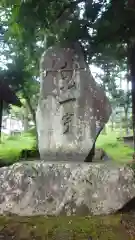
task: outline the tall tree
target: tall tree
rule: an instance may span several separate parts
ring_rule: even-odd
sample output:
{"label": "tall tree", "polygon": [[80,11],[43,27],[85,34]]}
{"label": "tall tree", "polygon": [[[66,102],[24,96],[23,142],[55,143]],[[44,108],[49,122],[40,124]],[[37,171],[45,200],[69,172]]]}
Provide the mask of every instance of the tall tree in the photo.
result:
{"label": "tall tree", "polygon": [[72,42],[78,41],[81,43],[85,58],[88,63],[92,62],[96,59],[108,59],[110,64],[114,60],[119,61],[123,59],[126,61],[130,69],[132,85],[133,126],[134,138],[135,136],[135,86],[134,82],[135,76],[134,67],[135,61],[134,52],[135,46],[134,42],[135,36],[134,24],[135,26],[134,1],[132,0],[118,0],[120,1],[112,0],[101,0],[97,1],[93,0],[58,0],[60,1],[51,0],[41,1],[43,0],[36,1],[32,0],[20,1],[14,0],[12,4],[8,0],[4,0],[0,2],[5,12],[5,8],[8,14],[8,29],[6,35],[8,38],[8,43],[11,40],[18,45],[20,49],[24,49],[24,45],[28,50],[30,56],[34,56],[37,42],[44,43],[44,47],[47,47],[57,42],[61,43],[66,40]]}

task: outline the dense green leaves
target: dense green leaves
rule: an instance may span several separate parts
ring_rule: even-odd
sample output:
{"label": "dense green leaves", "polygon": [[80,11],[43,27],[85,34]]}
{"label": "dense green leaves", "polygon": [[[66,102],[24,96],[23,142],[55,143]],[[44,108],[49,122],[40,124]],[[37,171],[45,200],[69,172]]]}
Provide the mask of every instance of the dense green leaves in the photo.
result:
{"label": "dense green leaves", "polygon": [[[132,10],[127,8],[126,1],[122,0],[117,1],[109,0],[111,1],[103,0],[96,1],[82,0],[58,0],[60,1],[50,0],[46,1],[40,0],[39,1],[33,0],[20,1],[16,0],[11,5],[11,1],[5,0],[0,3],[2,8],[6,12],[7,16],[6,23],[8,27],[6,34],[7,43],[10,48],[10,52],[14,52],[17,56],[15,65],[19,72],[17,78],[19,77],[21,85],[33,76],[37,75],[34,70],[36,65],[36,72],[38,72],[38,62],[43,48],[51,46],[57,41],[61,42],[67,40],[71,42],[80,41],[84,50],[84,53],[87,61],[94,63],[105,71],[106,71],[106,64],[109,65],[108,71],[114,70],[115,66],[119,64],[120,61],[126,61],[127,51],[127,38],[129,35],[133,35],[133,31],[131,34],[131,21],[133,25],[134,18],[134,14],[127,14]],[[8,66],[11,72],[13,69],[13,63]],[[40,41],[40,45],[36,44]],[[110,81],[106,79],[105,81]]]}
{"label": "dense green leaves", "polygon": [[[81,43],[84,53],[85,58],[88,63],[93,63],[102,69],[105,75],[100,76],[104,87],[110,94],[112,98],[119,94],[117,90],[117,86],[116,82],[118,74],[121,70],[127,71],[127,63],[129,42],[135,37],[135,12],[133,8],[129,8],[126,0],[57,0],[27,0],[23,1],[17,0],[12,1],[4,0],[0,4],[0,9],[1,15],[4,11],[6,17],[1,17],[0,30],[0,36],[6,42],[8,49],[5,53],[8,60],[12,60],[11,64],[7,64],[7,70],[2,70],[0,76],[5,76],[4,79],[9,80],[10,84],[20,91],[23,96],[29,101],[28,95],[25,93],[29,92],[34,95],[33,93],[37,94],[39,87],[38,81],[33,80],[39,76],[39,61],[41,53],[46,48],[53,45],[57,42],[61,43],[66,40],[73,42],[79,41]],[[33,99],[32,104],[36,101]],[[123,92],[119,93],[123,96]]]}
{"label": "dense green leaves", "polygon": [[[116,1],[112,0],[108,1],[102,0],[97,1],[81,0],[61,0],[57,1],[53,0],[43,1],[44,0],[34,1],[35,0],[20,1],[16,0],[11,4],[9,1],[3,0],[3,6],[11,10],[8,18],[9,34],[12,38],[17,39],[20,44],[24,44],[34,50],[36,41],[43,41],[46,35],[47,43],[48,47],[56,41],[60,41],[67,39],[70,41],[76,41],[80,40],[85,46],[85,51],[87,51],[88,59],[90,54],[94,55],[95,52],[100,53],[104,52],[104,50],[108,51],[108,43],[110,48],[115,45],[116,49],[119,51],[122,58],[124,46],[122,44],[127,42],[131,37],[135,36],[134,24],[135,22],[135,15],[133,9],[129,9],[127,5],[127,1],[122,0]],[[117,58],[119,54],[115,51]]]}

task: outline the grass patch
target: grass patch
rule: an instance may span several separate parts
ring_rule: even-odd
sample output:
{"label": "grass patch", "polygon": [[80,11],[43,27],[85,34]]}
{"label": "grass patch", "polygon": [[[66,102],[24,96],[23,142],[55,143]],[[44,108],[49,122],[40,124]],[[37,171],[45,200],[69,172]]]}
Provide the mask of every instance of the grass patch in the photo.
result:
{"label": "grass patch", "polygon": [[0,159],[5,159],[7,161],[17,161],[20,155],[20,152],[24,149],[32,149],[35,143],[35,140],[31,133],[25,133],[27,134],[23,134],[20,136],[11,136],[7,138],[4,138],[1,144],[0,145]]}
{"label": "grass patch", "polygon": [[[28,240],[30,239],[35,240],[88,240],[90,239],[95,240],[121,240],[119,239],[127,240],[131,239],[121,223],[122,215],[114,215],[116,216],[88,217],[50,217],[46,218],[41,216],[35,217],[20,217],[16,216],[10,217],[0,217],[0,233],[1,239],[10,239],[19,240],[23,239]],[[6,238],[2,238],[3,235]],[[10,238],[6,237],[10,236]]]}
{"label": "grass patch", "polygon": [[117,137],[119,137],[119,133],[110,132],[106,135],[101,134],[97,140],[96,147],[99,148],[103,148],[105,151],[110,157],[116,161],[125,163],[132,159],[133,149],[130,147],[126,145],[121,141],[119,141],[118,142]]}

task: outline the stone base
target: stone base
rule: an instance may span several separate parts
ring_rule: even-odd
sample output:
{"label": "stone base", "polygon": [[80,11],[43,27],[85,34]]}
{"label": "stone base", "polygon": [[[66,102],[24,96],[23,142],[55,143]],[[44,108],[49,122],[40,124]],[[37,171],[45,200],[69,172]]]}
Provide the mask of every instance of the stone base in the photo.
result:
{"label": "stone base", "polygon": [[135,196],[135,188],[134,173],[130,167],[117,165],[113,163],[92,163],[94,164],[84,163],[79,164],[77,163],[46,163],[42,161],[36,161],[32,162],[24,162],[15,164],[9,167],[0,168],[0,214],[11,213],[22,215],[27,215],[31,216],[38,215],[52,216],[67,215],[67,216],[74,215],[82,216],[91,215],[109,214],[115,212],[122,207]]}

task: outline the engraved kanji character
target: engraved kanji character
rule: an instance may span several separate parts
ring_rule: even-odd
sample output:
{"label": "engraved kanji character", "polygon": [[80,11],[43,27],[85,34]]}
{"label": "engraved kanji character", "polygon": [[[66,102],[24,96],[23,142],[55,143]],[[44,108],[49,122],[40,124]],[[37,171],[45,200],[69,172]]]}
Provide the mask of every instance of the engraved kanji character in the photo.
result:
{"label": "engraved kanji character", "polygon": [[67,133],[68,131],[69,133],[70,126],[72,119],[73,113],[67,113],[62,117],[63,125],[64,125],[64,129],[63,134]]}

